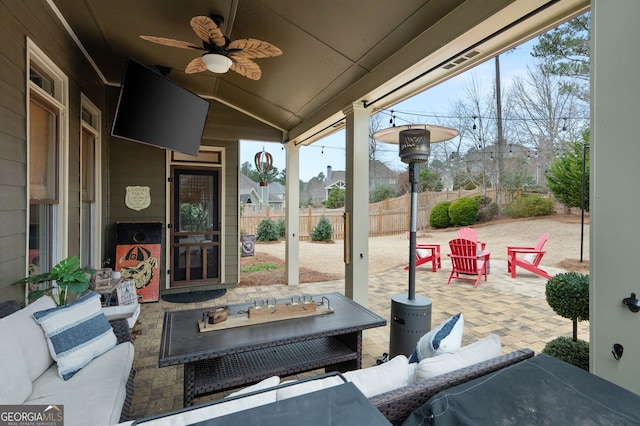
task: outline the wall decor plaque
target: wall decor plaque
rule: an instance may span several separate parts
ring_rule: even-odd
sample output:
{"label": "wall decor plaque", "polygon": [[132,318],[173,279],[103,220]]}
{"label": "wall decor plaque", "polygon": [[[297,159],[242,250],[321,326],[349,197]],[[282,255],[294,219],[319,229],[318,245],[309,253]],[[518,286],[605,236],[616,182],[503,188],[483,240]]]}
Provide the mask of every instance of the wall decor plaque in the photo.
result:
{"label": "wall decor plaque", "polygon": [[126,186],[125,205],[129,208],[133,210],[139,211],[145,209],[151,205],[150,187],[146,186]]}

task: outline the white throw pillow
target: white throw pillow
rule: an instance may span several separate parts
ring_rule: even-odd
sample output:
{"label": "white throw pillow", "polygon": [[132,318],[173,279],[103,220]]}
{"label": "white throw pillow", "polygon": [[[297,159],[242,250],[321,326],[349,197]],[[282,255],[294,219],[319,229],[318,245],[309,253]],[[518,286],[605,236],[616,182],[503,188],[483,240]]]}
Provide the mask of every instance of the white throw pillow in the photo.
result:
{"label": "white throw pillow", "polygon": [[409,365],[407,357],[403,355],[398,355],[386,363],[363,369],[350,371],[343,374],[348,381],[352,382],[367,398],[408,385],[408,375]]}
{"label": "white throw pillow", "polygon": [[43,329],[47,340],[51,356],[58,363],[58,374],[63,380],[67,380],[96,357],[115,347],[118,342],[112,328],[101,309],[100,297],[96,292],[92,291],[65,305],[36,312],[32,315]]}
{"label": "white throw pillow", "polygon": [[458,313],[445,321],[438,326],[421,337],[417,343],[415,352],[410,356],[410,362],[418,362],[424,359],[445,353],[455,351],[461,347],[464,323],[464,319],[462,313]]}
{"label": "white throw pillow", "polygon": [[501,355],[501,343],[498,334],[491,334],[482,339],[471,344],[467,345],[452,353],[447,353],[420,361],[416,370],[414,382],[416,382],[434,377],[487,360],[497,357]]}

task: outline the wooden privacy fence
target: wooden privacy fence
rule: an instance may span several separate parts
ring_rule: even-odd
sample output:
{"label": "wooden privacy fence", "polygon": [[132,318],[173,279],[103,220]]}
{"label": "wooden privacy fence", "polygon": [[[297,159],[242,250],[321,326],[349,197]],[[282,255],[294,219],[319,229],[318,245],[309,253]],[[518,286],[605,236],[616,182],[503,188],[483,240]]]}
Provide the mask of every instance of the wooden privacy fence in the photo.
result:
{"label": "wooden privacy fence", "polygon": [[[369,236],[377,236],[403,233],[410,229],[410,193],[399,197],[369,204]],[[331,223],[333,231],[333,239],[344,239],[344,209],[332,209],[307,207],[299,210],[300,219],[299,240],[303,241],[310,240],[310,234],[313,228],[323,216]],[[435,192],[423,192],[418,194],[417,223],[417,230],[425,229],[429,224],[429,215],[432,208],[437,204],[444,201],[454,201],[463,197],[471,197],[483,194],[483,189],[449,191]],[[242,234],[256,234],[258,225],[264,218],[269,218],[277,223],[280,220],[285,220],[285,214],[283,209],[274,210],[267,207],[262,210],[249,208],[245,206],[240,224]],[[487,188],[486,195],[495,201],[495,189]]]}

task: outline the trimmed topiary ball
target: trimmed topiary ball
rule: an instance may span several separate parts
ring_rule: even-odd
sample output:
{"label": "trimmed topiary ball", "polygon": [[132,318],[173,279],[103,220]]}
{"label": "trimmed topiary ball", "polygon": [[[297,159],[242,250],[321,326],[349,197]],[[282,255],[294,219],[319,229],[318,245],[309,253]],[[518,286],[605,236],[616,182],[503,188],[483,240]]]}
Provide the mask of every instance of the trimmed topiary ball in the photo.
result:
{"label": "trimmed topiary ball", "polygon": [[449,208],[449,216],[451,221],[451,225],[458,226],[465,226],[474,224],[476,222],[478,215],[478,205],[475,199],[466,197],[465,198],[461,198],[453,202]]}
{"label": "trimmed topiary ball", "polygon": [[555,275],[547,282],[545,291],[546,299],[550,307],[559,315],[565,318],[575,321],[584,321],[589,319],[589,275],[581,274],[574,272],[568,272]]}
{"label": "trimmed topiary ball", "polygon": [[432,209],[429,217],[430,225],[434,228],[445,228],[450,226],[449,208],[452,203],[448,201],[447,201],[436,204]]}

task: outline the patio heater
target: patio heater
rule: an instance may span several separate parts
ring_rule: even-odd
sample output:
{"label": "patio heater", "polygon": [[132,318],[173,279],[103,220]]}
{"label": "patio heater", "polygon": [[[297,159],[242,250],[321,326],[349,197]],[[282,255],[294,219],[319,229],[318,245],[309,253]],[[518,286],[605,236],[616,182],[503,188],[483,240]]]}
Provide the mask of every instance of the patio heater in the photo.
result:
{"label": "patio heater", "polygon": [[432,303],[430,299],[415,294],[416,244],[417,200],[417,187],[419,180],[419,163],[427,162],[430,155],[430,144],[447,140],[456,136],[459,132],[454,129],[440,126],[419,124],[401,126],[388,128],[374,133],[373,138],[381,142],[399,144],[399,154],[401,161],[408,164],[409,181],[411,189],[408,290],[407,295],[401,294],[392,296],[391,305],[391,320],[389,358],[402,354],[409,356],[413,351],[419,338],[431,329],[431,311]]}

